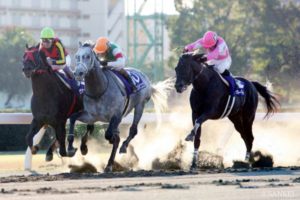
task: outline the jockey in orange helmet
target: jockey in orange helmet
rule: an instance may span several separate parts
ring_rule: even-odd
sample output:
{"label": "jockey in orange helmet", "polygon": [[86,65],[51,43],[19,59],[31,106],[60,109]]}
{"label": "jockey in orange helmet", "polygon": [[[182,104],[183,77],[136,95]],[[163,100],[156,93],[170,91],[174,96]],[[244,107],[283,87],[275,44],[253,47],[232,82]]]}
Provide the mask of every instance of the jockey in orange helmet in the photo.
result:
{"label": "jockey in orange helmet", "polygon": [[63,71],[70,77],[68,78],[74,79],[74,75],[70,68],[71,64],[71,60],[66,49],[64,47],[60,39],[59,38],[55,38],[54,31],[50,28],[47,27],[42,30],[41,35],[41,41],[39,44],[39,48],[45,52],[47,56],[47,63],[51,66],[53,70],[58,70],[63,69]]}
{"label": "jockey in orange helmet", "polygon": [[108,39],[103,37],[100,37],[97,41],[94,50],[96,52],[97,56],[101,58],[100,63],[103,67],[110,68],[114,69],[114,70],[119,72],[131,85],[132,90],[134,91],[137,89],[131,78],[127,72],[124,68],[126,63],[126,56],[122,50],[118,45],[114,43],[110,43]]}

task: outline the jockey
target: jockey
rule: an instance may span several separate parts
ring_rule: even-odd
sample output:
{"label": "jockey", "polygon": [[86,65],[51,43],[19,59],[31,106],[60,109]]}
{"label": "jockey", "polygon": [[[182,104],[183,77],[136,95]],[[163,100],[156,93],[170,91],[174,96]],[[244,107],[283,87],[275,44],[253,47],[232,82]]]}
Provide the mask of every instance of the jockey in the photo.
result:
{"label": "jockey", "polygon": [[100,64],[104,67],[112,69],[119,72],[130,84],[131,85],[131,89],[134,91],[137,89],[131,78],[127,72],[124,68],[126,63],[126,56],[122,51],[122,50],[118,45],[114,43],[110,43],[108,39],[103,37],[100,37],[97,41],[94,50],[99,58],[103,60],[100,60]]}
{"label": "jockey", "polygon": [[47,56],[47,63],[51,66],[53,70],[58,70],[62,69],[66,73],[69,78],[74,79],[74,75],[70,68],[71,62],[70,56],[69,56],[67,51],[64,47],[60,39],[59,38],[55,38],[54,32],[51,28],[45,27],[41,32],[41,41],[39,44],[39,48],[45,52]]}
{"label": "jockey", "polygon": [[230,67],[232,60],[229,54],[229,51],[224,39],[220,37],[215,33],[211,31],[209,31],[205,33],[204,37],[200,39],[194,43],[188,45],[184,48],[183,53],[184,53],[198,49],[203,46],[205,50],[209,54],[205,57],[203,57],[198,61],[203,62],[209,61],[207,63],[210,65],[214,65],[214,69],[216,69],[221,75],[226,76],[230,76],[234,79],[232,75],[228,70]]}

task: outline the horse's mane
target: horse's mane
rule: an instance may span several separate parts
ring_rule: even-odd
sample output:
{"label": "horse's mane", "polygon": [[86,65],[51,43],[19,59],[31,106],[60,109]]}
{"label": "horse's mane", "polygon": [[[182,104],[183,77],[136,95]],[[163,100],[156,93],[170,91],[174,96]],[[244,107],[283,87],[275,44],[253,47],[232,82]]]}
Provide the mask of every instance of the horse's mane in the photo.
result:
{"label": "horse's mane", "polygon": [[84,42],[83,47],[89,47],[93,45],[95,43],[91,40],[88,40]]}

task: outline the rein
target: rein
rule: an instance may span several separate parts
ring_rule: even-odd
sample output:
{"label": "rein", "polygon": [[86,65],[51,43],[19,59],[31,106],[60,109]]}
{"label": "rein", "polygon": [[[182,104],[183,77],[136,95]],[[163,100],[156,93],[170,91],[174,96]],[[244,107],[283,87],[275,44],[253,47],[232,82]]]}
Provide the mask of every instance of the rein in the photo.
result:
{"label": "rein", "polygon": [[[189,85],[193,83],[199,76],[200,74],[201,76],[201,72],[202,73],[204,68],[204,64],[201,64],[201,69],[199,73],[195,76],[193,80],[191,79],[190,78],[187,82],[186,78],[181,75],[178,75],[178,77],[182,77],[188,84]],[[194,69],[191,65],[190,68],[190,73],[192,73],[192,76],[190,77],[193,77],[193,73]],[[205,65],[207,66],[206,62]]]}

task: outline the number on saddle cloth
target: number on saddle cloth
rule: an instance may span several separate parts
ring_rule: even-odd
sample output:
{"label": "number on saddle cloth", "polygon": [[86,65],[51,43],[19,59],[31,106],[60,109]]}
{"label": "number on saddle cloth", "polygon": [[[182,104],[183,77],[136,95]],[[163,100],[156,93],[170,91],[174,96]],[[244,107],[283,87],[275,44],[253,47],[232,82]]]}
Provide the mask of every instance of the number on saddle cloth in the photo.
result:
{"label": "number on saddle cloth", "polygon": [[130,83],[129,83],[125,80],[123,76],[114,70],[110,70],[124,83],[126,90],[127,96],[128,96],[141,90],[145,88],[146,88],[146,86],[140,76],[132,70],[130,70],[126,69],[127,73],[128,73],[132,80],[135,84],[137,88],[137,90],[135,91],[132,90],[131,87]]}
{"label": "number on saddle cloth", "polygon": [[57,74],[65,80],[65,83],[66,81],[68,85],[69,84],[73,92],[76,93],[76,96],[79,96],[83,94],[84,92],[84,87],[85,89],[84,82],[75,81],[75,80],[67,78],[66,75],[60,72],[57,72]]}
{"label": "number on saddle cloth", "polygon": [[[234,78],[230,76],[226,76],[222,75],[223,78],[226,79],[226,80],[229,84],[229,89],[230,95],[237,96],[242,96],[246,95],[244,93],[244,84],[245,86],[244,82],[241,81],[237,79],[232,79]],[[235,88],[236,84],[238,89],[236,91]]]}

